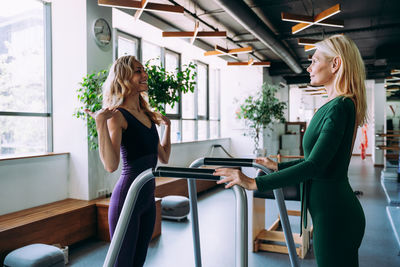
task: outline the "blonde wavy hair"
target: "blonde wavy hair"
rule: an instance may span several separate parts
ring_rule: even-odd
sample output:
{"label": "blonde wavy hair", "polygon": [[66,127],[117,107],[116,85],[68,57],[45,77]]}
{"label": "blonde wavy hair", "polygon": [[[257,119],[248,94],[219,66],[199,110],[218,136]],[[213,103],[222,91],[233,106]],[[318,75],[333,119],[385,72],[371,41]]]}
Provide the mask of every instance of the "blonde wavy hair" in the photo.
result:
{"label": "blonde wavy hair", "polygon": [[[127,96],[131,94],[134,86],[131,81],[135,71],[135,63],[141,63],[133,56],[124,56],[117,59],[110,68],[108,76],[104,83],[102,88],[103,94],[103,107],[107,108],[116,108],[120,106],[124,101]],[[146,100],[147,96],[147,92],[140,92],[139,97],[139,103],[141,110],[142,108],[153,123],[160,124],[160,114],[156,113],[151,110],[147,101]]]}
{"label": "blonde wavy hair", "polygon": [[341,64],[338,70],[334,83],[334,87],[338,95],[351,98],[355,101],[356,115],[356,121],[357,125],[362,126],[367,122],[367,106],[366,99],[365,78],[366,80],[365,67],[361,55],[355,43],[349,38],[343,35],[334,35],[315,44],[316,48],[329,60],[338,57],[341,59]]}

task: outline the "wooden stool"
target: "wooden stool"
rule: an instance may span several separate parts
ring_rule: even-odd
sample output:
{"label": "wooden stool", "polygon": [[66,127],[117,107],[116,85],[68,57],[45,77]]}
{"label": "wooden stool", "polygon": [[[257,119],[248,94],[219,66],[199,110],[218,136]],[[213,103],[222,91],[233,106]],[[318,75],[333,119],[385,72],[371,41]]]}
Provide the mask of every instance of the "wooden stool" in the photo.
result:
{"label": "wooden stool", "polygon": [[[272,192],[260,193],[254,192],[253,203],[253,223],[252,227],[253,247],[253,252],[266,251],[284,253],[288,254],[288,251],[283,231],[279,231],[278,229],[280,225],[280,220],[279,216],[269,228],[265,229],[265,199],[274,199],[273,193]],[[303,222],[301,226],[302,232],[302,236],[298,233],[293,233],[294,242],[298,247],[296,245],[296,251],[299,257],[303,259],[307,254],[312,236],[312,230],[309,213],[307,219],[307,225],[306,229]],[[295,186],[283,188],[284,200],[295,200],[300,201],[299,193],[295,188]],[[279,163],[282,158],[303,158],[303,156],[284,156],[278,155],[269,157],[273,158],[277,158]],[[296,210],[288,210],[288,216],[301,216],[300,211]]]}

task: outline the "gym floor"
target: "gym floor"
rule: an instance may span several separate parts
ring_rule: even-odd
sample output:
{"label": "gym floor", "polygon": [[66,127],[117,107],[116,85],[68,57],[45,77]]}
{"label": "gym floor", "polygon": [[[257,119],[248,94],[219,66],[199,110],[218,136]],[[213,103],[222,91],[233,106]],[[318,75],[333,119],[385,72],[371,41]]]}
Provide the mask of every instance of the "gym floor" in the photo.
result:
{"label": "gym floor", "polygon": [[[373,267],[383,267],[400,266],[399,247],[386,212],[387,200],[380,181],[381,168],[374,168],[370,157],[363,161],[358,157],[353,157],[349,170],[350,182],[354,190],[363,191],[360,200],[365,212],[367,222],[366,231],[359,253],[360,266]],[[202,266],[207,267],[235,266],[234,217],[234,207],[235,201],[233,193],[220,187],[204,193],[200,195],[198,204],[202,260]],[[179,222],[162,220],[162,235],[152,241],[149,248],[145,267],[189,267],[194,265],[191,226],[189,220]],[[97,266],[102,266],[109,244],[105,242],[94,240],[89,240],[70,247],[70,262],[68,266],[78,267]],[[282,267],[290,266],[289,255],[266,252],[253,253],[251,241],[249,239],[249,267],[267,266]],[[269,225],[276,219],[277,211],[273,200],[267,200],[267,224]],[[311,249],[304,260],[300,260],[301,266],[305,267],[317,265]],[[299,232],[299,217],[290,217],[293,232]],[[287,202],[287,208],[296,210],[300,204],[295,202]],[[249,223],[249,236],[251,236],[251,217]],[[249,212],[251,209],[251,201],[249,201]],[[248,191],[249,200],[251,195]]]}

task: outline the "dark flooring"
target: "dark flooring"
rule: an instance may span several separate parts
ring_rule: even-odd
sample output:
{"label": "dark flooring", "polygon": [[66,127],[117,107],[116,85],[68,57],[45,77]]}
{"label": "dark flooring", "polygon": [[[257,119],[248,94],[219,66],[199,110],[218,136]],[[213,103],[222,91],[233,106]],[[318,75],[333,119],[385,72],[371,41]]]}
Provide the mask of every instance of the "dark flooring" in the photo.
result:
{"label": "dark flooring", "polygon": [[[366,217],[366,232],[359,253],[360,266],[371,267],[389,267],[400,266],[399,247],[386,210],[388,202],[380,180],[381,168],[374,168],[370,158],[363,161],[358,157],[353,157],[349,169],[350,182],[354,190],[362,191],[360,198]],[[201,241],[202,267],[226,267],[235,266],[234,224],[235,202],[233,191],[218,188],[199,195],[200,237]],[[190,220],[179,222],[162,220],[162,235],[151,242],[145,266],[150,267],[187,267],[194,266],[192,238]],[[107,253],[108,243],[91,240],[70,247],[70,262],[68,266],[78,267],[101,266]],[[249,239],[249,267],[268,266],[278,267],[283,266],[290,266],[289,256],[284,254],[264,252],[253,253],[251,243]],[[276,219],[277,211],[273,200],[267,200],[267,225],[271,224]],[[306,258],[300,261],[302,267],[317,265],[311,249]],[[293,232],[298,232],[299,217],[290,217]],[[298,202],[287,202],[288,208],[294,209],[300,206]],[[249,214],[251,214],[251,196],[249,192]],[[251,221],[249,221],[249,237],[251,237]]]}

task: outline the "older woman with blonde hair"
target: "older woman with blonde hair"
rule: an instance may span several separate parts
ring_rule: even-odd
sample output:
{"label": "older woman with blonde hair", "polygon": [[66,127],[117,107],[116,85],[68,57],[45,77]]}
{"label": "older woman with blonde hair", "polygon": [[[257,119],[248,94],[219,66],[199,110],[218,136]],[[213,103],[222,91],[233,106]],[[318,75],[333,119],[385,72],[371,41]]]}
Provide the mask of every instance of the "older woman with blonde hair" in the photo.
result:
{"label": "older woman with blonde hair", "polygon": [[227,183],[227,188],[237,184],[247,189],[263,191],[301,183],[302,191],[302,215],[303,221],[309,209],[314,226],[313,245],[317,263],[319,267],[353,267],[358,266],[358,251],[365,231],[365,216],[363,210],[348,181],[348,170],[355,138],[357,127],[363,125],[366,121],[365,71],[363,61],[358,49],[353,41],[344,35],[334,35],[316,44],[317,49],[312,58],[312,64],[306,69],[310,73],[311,85],[325,86],[328,96],[328,100],[314,115],[303,137],[304,159],[278,164],[268,158],[258,158],[256,162],[276,171],[270,174],[252,179],[237,170],[222,168],[216,170],[215,175],[226,177],[217,183]]}
{"label": "older woman with blonde hair", "polygon": [[[132,56],[123,56],[115,61],[103,86],[103,109],[95,113],[85,111],[95,118],[99,140],[99,149],[100,157],[105,169],[111,173],[118,169],[121,153],[122,157],[122,173],[114,188],[111,198],[108,217],[109,217],[110,236],[113,236],[123,204],[130,186],[138,175],[145,170],[156,166],[158,158],[162,163],[168,163],[171,148],[170,135],[170,120],[166,117],[151,111],[145,99],[145,94],[148,88],[147,83],[148,77],[141,63]],[[154,195],[155,185],[153,179],[144,185],[139,195],[115,266],[143,266],[146,257],[148,245],[151,239],[155,222],[155,206]],[[163,139],[160,144],[158,133],[155,125],[161,123],[166,125]]]}

